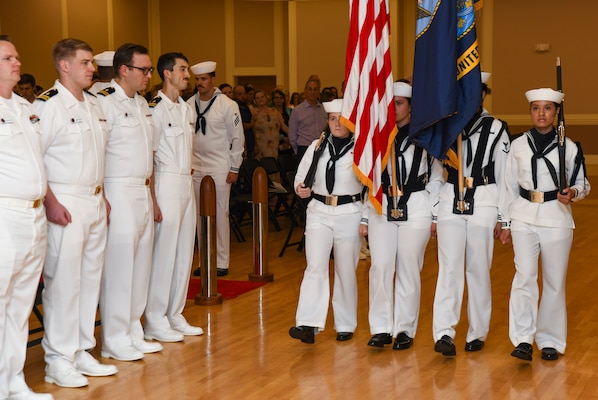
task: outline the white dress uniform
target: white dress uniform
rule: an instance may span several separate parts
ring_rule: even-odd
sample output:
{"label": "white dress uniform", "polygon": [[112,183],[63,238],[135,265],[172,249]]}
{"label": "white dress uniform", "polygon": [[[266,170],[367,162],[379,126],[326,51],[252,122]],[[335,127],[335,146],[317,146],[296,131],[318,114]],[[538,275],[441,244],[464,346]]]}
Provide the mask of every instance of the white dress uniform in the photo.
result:
{"label": "white dress uniform", "polygon": [[79,353],[94,348],[96,343],[94,335],[96,313],[98,304],[107,232],[107,220],[105,203],[102,194],[105,164],[105,152],[108,135],[104,114],[95,96],[84,92],[84,102],[79,101],[57,80],[52,88],[40,95],[33,105],[39,116],[42,133],[41,144],[48,177],[48,183],[58,202],[64,206],[71,215],[73,221],[64,226],[48,222],[48,239],[49,245],[44,270],[44,281],[45,289],[43,295],[45,332],[42,342],[48,367],[57,361],[74,366]]}
{"label": "white dress uniform", "polygon": [[[569,255],[573,236],[574,223],[570,205],[565,205],[555,199],[541,203],[528,200],[520,195],[520,188],[531,191],[548,192],[556,190],[557,186],[554,182],[547,166],[547,161],[554,165],[558,177],[559,165],[558,149],[555,147],[542,158],[535,159],[535,153],[528,141],[535,142],[529,130],[522,136],[513,141],[505,172],[504,189],[501,193],[501,204],[504,220],[510,223],[516,270],[511,289],[509,309],[509,336],[515,346],[521,343],[531,344],[535,341],[539,348],[552,347],[564,355],[566,346],[567,325],[565,287]],[[571,188],[578,192],[573,201],[581,200],[590,193],[590,185],[585,176],[584,165],[576,171],[576,159],[578,155],[578,146],[567,137],[565,158],[566,176]],[[543,288],[541,300],[539,304],[538,271],[538,261],[541,254]],[[535,161],[537,168],[537,187],[533,181],[532,165]],[[554,136],[554,140],[547,147],[553,146],[557,141],[555,133],[547,133]]]}
{"label": "white dress uniform", "polygon": [[[216,87],[211,101],[200,101],[199,94],[195,94],[187,101],[194,111],[194,121],[198,118],[197,107],[200,113],[205,113],[205,135],[201,129],[195,131],[193,146],[193,156],[192,165],[194,172],[193,176],[197,209],[197,226],[199,229],[200,184],[204,176],[211,176],[214,180],[216,192],[216,229],[217,269],[229,269],[230,243],[229,209],[230,191],[231,185],[225,182],[229,172],[238,173],[241,165],[245,139],[238,104],[226,96]],[[198,237],[201,241],[199,230]]]}
{"label": "white dress uniform", "polygon": [[[504,168],[510,147],[510,140],[507,132],[502,123],[484,110],[462,141],[464,177],[473,177],[477,181],[473,198],[473,214],[454,214],[453,209],[457,182],[455,169],[449,169],[448,181],[441,190],[438,215],[437,234],[439,270],[433,309],[433,335],[435,342],[445,335],[455,338],[455,326],[459,322],[465,282],[467,278],[468,296],[468,313],[469,327],[466,338],[467,343],[477,339],[485,342],[488,333],[491,313],[491,294],[490,271],[492,262],[494,242],[493,232],[496,224],[500,219],[501,211],[498,207],[498,191],[504,175]],[[479,145],[483,134],[485,118],[492,118],[487,143]],[[481,156],[483,152],[479,169],[475,168],[476,156]]]}
{"label": "white dress uniform", "polygon": [[13,94],[9,100],[0,96],[0,179],[0,242],[2,246],[0,253],[0,398],[4,399],[10,395],[30,391],[24,379],[23,367],[25,363],[29,316],[33,305],[47,248],[47,230],[45,210],[43,206],[43,198],[46,193],[46,174],[40,147],[40,135],[39,120],[31,104],[20,96]]}
{"label": "white dress uniform", "polygon": [[106,155],[105,184],[105,195],[111,206],[110,220],[100,298],[103,349],[111,351],[130,346],[132,342],[143,341],[144,334],[140,319],[145,309],[152,259],[153,233],[153,206],[149,186],[153,165],[153,122],[147,102],[142,96],[135,94],[134,98],[129,98],[121,87],[113,79],[111,87],[99,92],[98,100],[104,111],[109,131]]}
{"label": "white dress uniform", "polygon": [[162,214],[162,221],[154,224],[154,236],[153,257],[147,305],[145,312],[145,331],[158,331],[187,324],[182,314],[186,301],[195,241],[195,217],[196,211],[191,167],[194,126],[193,114],[190,106],[179,97],[177,103],[171,100],[161,90],[149,104],[154,122],[154,167],[155,197]]}
{"label": "white dress uniform", "polygon": [[[337,332],[354,332],[357,325],[357,293],[356,270],[359,259],[359,253],[362,239],[359,235],[359,227],[364,209],[364,204],[360,200],[363,187],[352,170],[354,152],[352,148],[336,161],[334,191],[329,195],[326,185],[326,166],[331,156],[328,148],[325,148],[318,162],[312,189],[314,198],[308,203],[305,233],[305,245],[307,265],[301,285],[296,318],[296,325],[316,327],[318,332],[324,330],[330,298],[329,267],[331,250],[333,249],[335,270],[332,304],[334,316],[334,327]],[[316,140],[308,148],[298,167],[294,183],[295,188],[304,181],[313,159]],[[353,200],[345,204],[335,206],[326,204],[316,198],[330,195],[335,196],[355,196]],[[329,135],[326,145],[332,143],[332,135]],[[351,138],[351,147],[355,138]]]}
{"label": "white dress uniform", "polygon": [[[434,158],[428,159],[427,153],[424,149],[415,173],[416,183],[409,180],[413,167],[416,146],[410,142],[407,136],[408,125],[399,130],[397,153],[397,167],[400,171],[403,164],[405,169],[396,176],[400,187],[402,182],[407,187],[418,186],[417,191],[413,191],[407,201],[407,221],[389,221],[387,217],[388,196],[383,196],[382,215],[378,213],[368,201],[368,232],[371,260],[369,275],[369,316],[370,330],[372,334],[389,333],[394,336],[404,331],[410,338],[414,338],[417,328],[420,305],[421,283],[420,275],[423,264],[425,251],[430,235],[432,218],[436,213],[439,192],[444,182],[442,164]],[[387,168],[389,179],[393,176],[390,159]]]}

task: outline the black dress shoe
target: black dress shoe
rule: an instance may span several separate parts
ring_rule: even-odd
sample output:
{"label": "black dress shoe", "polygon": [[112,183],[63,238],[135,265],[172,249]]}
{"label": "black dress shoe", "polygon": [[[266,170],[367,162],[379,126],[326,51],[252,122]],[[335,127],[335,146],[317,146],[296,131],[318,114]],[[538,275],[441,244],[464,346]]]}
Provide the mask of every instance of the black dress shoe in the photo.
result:
{"label": "black dress shoe", "polygon": [[413,342],[413,339],[406,334],[406,332],[402,332],[397,335],[397,336],[393,345],[393,349],[396,350],[402,350],[407,349],[411,347]]}
{"label": "black dress shoe", "polygon": [[474,340],[466,343],[465,347],[465,351],[472,352],[478,351],[482,349],[484,346],[485,342],[481,340],[477,339]]}
{"label": "black dress shoe", "polygon": [[227,276],[228,274],[228,269],[221,268],[217,268],[217,276]]}
{"label": "black dress shoe", "polygon": [[304,343],[311,344],[315,344],[315,339],[314,335],[315,328],[308,326],[300,326],[296,327],[290,327],[289,333],[292,338],[299,339]]}
{"label": "black dress shoe", "polygon": [[533,360],[532,359],[532,349],[533,349],[531,344],[523,342],[524,343],[521,343],[512,351],[511,356],[524,360],[529,361]]}
{"label": "black dress shoe", "polygon": [[456,356],[456,350],[453,339],[447,335],[443,335],[435,344],[434,351],[441,353],[445,356]]}
{"label": "black dress shoe", "polygon": [[390,334],[386,333],[381,333],[373,335],[367,344],[368,346],[379,347],[384,347],[385,344],[391,344],[392,342],[392,337]]}
{"label": "black dress shoe", "polygon": [[349,340],[353,338],[353,332],[338,332],[336,338],[337,341],[345,341]]}
{"label": "black dress shoe", "polygon": [[558,353],[556,349],[550,347],[546,347],[542,349],[541,354],[541,358],[545,360],[557,360],[558,358]]}

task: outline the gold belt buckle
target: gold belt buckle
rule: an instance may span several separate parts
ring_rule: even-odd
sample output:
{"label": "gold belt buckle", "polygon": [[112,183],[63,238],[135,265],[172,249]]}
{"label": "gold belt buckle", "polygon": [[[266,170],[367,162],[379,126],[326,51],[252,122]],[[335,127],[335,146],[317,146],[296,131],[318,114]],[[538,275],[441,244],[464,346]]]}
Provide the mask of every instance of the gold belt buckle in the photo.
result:
{"label": "gold belt buckle", "polygon": [[474,186],[474,178],[472,177],[464,177],[464,186],[469,189],[472,189]]}
{"label": "gold belt buckle", "polygon": [[34,200],[32,204],[32,208],[36,208],[40,207],[42,203],[42,199],[38,199]]}
{"label": "gold belt buckle", "polygon": [[101,193],[102,187],[103,186],[99,185],[95,187],[94,195],[96,195],[100,193]]}
{"label": "gold belt buckle", "polygon": [[144,182],[145,187],[146,186],[149,186],[150,184],[150,179],[148,178],[146,178]]}
{"label": "gold belt buckle", "polygon": [[530,201],[536,203],[543,203],[544,201],[544,192],[532,191],[530,191]]}
{"label": "gold belt buckle", "polygon": [[325,203],[325,204],[331,206],[337,206],[338,198],[338,196],[333,195],[331,196],[326,196]]}

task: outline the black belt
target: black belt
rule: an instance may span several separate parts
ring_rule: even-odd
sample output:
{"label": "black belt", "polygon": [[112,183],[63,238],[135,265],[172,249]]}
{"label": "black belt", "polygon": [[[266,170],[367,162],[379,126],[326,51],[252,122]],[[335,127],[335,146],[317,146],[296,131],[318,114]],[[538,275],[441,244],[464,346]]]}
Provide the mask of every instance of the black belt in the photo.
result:
{"label": "black belt", "polygon": [[531,191],[520,187],[520,195],[527,200],[534,203],[543,203],[549,201],[556,200],[557,198],[558,190],[556,190],[545,192]]}
{"label": "black belt", "polygon": [[353,195],[342,195],[338,196],[334,195],[325,196],[313,193],[313,198],[327,205],[333,206],[337,206],[341,205],[355,202],[360,201],[362,197],[360,193]]}

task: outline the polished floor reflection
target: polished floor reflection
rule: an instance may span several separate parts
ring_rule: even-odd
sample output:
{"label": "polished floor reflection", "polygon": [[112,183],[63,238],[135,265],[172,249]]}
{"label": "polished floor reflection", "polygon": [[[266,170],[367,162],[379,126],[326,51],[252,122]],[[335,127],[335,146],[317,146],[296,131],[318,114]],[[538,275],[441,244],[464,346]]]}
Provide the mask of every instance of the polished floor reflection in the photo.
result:
{"label": "polished floor reflection", "polygon": [[[337,343],[330,313],[326,330],[317,336],[315,345],[304,344],[288,337],[288,328],[293,325],[300,281],[305,263],[303,253],[288,248],[283,258],[277,258],[289,226],[284,216],[279,218],[284,231],[269,233],[269,269],[274,275],[274,282],[216,306],[196,306],[190,300],[185,313],[190,322],[204,327],[204,336],[186,338],[184,343],[166,343],[161,353],[147,355],[142,362],[114,362],[121,371],[114,377],[90,378],[89,388],[67,389],[44,383],[43,351],[39,345],[29,349],[25,372],[28,383],[36,391],[53,393],[56,399],[372,399],[406,398],[411,399],[598,399],[598,370],[594,367],[598,356],[598,312],[595,305],[598,301],[598,233],[595,228],[598,208],[598,194],[573,206],[577,224],[568,275],[569,333],[567,354],[555,362],[541,361],[539,351],[534,347],[534,359],[530,364],[509,356],[512,346],[508,337],[508,295],[514,270],[511,247],[497,243],[492,272],[493,284],[493,311],[490,335],[484,349],[476,353],[465,353],[466,311],[457,329],[457,356],[448,358],[434,352],[431,330],[431,316],[437,269],[435,241],[430,242],[422,275],[423,289],[419,329],[412,348],[404,351],[393,351],[390,346],[380,349],[365,346],[370,336],[367,318],[368,260],[359,264],[359,324],[353,340]],[[248,242],[238,244],[233,237],[231,272],[227,279],[246,280],[252,269],[251,227],[246,225],[243,229]],[[100,356],[97,348],[93,355]]]}

